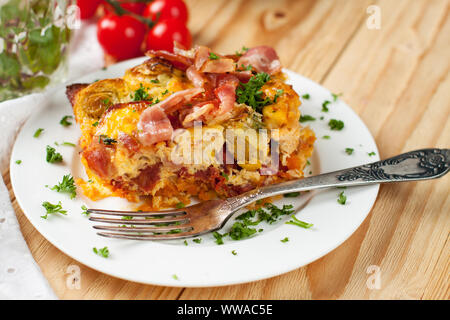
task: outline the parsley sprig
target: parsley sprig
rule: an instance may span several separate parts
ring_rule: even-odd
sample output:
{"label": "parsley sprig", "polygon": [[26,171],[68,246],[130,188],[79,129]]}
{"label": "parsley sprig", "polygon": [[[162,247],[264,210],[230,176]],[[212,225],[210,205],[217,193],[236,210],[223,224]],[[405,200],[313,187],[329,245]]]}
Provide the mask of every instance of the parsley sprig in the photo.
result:
{"label": "parsley sprig", "polygon": [[41,218],[46,219],[47,219],[49,214],[54,214],[58,213],[61,214],[66,215],[67,211],[63,209],[60,201],[59,200],[58,204],[53,204],[47,201],[46,201],[42,203],[42,205],[46,211],[45,215],[41,216]]}
{"label": "parsley sprig", "polygon": [[51,188],[51,190],[54,190],[60,193],[67,193],[69,194],[71,199],[75,198],[76,196],[76,188],[75,184],[74,179],[69,173],[68,175],[64,175],[61,182]]}

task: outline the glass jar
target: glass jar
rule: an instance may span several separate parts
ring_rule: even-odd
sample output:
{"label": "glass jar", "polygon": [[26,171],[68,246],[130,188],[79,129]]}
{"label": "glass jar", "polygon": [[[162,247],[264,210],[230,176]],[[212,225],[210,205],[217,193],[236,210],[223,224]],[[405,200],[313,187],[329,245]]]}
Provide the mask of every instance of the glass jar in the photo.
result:
{"label": "glass jar", "polygon": [[64,81],[67,74],[67,67],[71,29],[79,27],[79,13],[74,0],[0,0],[0,101],[18,97],[22,95],[42,90],[49,85]]}

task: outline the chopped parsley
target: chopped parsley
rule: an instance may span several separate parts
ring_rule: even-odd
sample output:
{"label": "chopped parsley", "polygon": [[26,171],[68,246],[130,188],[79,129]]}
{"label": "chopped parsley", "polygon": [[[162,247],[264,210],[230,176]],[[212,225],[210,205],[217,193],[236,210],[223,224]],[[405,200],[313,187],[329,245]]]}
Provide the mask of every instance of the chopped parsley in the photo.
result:
{"label": "chopped parsley", "polygon": [[329,140],[331,137],[329,135],[325,135],[321,138],[324,139]]}
{"label": "chopped parsley", "polygon": [[140,87],[136,90],[135,91],[133,97],[132,95],[133,101],[148,101],[152,100],[152,96],[151,98],[148,93],[141,83],[140,82]]}
{"label": "chopped parsley", "polygon": [[237,252],[234,250],[233,250],[230,252],[234,255],[237,255]]}
{"label": "chopped parsley", "polygon": [[239,57],[243,55],[243,54],[249,50],[247,47],[243,46],[241,50],[242,51],[236,51],[235,54]]}
{"label": "chopped parsley", "polygon": [[223,237],[227,234],[223,235],[217,232],[213,232],[213,235],[216,240],[214,241],[219,245],[220,245],[224,244],[223,239]]}
{"label": "chopped parsley", "polygon": [[228,233],[222,234],[213,231],[213,235],[216,240],[215,241],[218,245],[224,244],[224,237],[228,237],[234,240],[240,240],[248,238],[254,235],[255,233],[263,231],[263,229],[256,229],[255,226],[264,221],[270,224],[276,222],[284,215],[289,215],[294,212],[292,205],[284,205],[280,208],[270,203],[266,203],[262,208],[247,211],[237,217],[235,222]]}
{"label": "chopped parsley", "polygon": [[108,258],[110,254],[109,249],[108,251],[108,247],[105,246],[104,248],[98,249],[95,247],[93,248],[93,252],[96,254],[105,258]]}
{"label": "chopped parsley", "polygon": [[103,143],[105,145],[113,145],[111,144],[116,143],[118,142],[114,139],[102,134],[102,135],[99,136],[99,143]]}
{"label": "chopped parsley", "polygon": [[310,99],[310,94],[306,94],[302,95],[302,98],[308,100]]}
{"label": "chopped parsley", "polygon": [[188,246],[188,244],[187,240],[183,240],[185,241],[183,242],[185,246]]}
{"label": "chopped parsley", "polygon": [[287,198],[298,197],[300,194],[300,192],[291,192],[289,193],[283,194],[283,197]]}
{"label": "chopped parsley", "polygon": [[345,152],[349,155],[353,154],[354,150],[353,148],[347,148],[346,147]]}
{"label": "chopped parsley", "polygon": [[82,205],[81,208],[83,210],[82,213],[83,215],[88,216],[89,214],[88,210],[87,212],[88,208],[84,205]]}
{"label": "chopped parsley", "polygon": [[317,119],[309,115],[301,115],[299,121],[299,122],[303,123],[304,122],[310,121],[314,121]]}
{"label": "chopped parsley", "polygon": [[46,201],[42,203],[42,205],[46,210],[46,214],[40,217],[47,220],[49,214],[54,214],[58,213],[61,214],[66,215],[67,211],[62,209],[62,207],[61,202],[58,202],[58,204],[51,204],[50,202]]}
{"label": "chopped parsley", "polygon": [[98,121],[97,121],[93,123],[92,126],[97,127],[99,123]]}
{"label": "chopped parsley", "polygon": [[328,124],[331,130],[335,130],[339,131],[343,129],[344,127],[344,122],[340,120],[332,119],[331,119]]}
{"label": "chopped parsley", "polygon": [[294,216],[294,215],[290,217],[293,219],[285,223],[294,225],[307,229],[312,227],[313,225],[314,224],[307,223],[302,221],[298,219]]}
{"label": "chopped parsley", "polygon": [[285,243],[289,241],[289,238],[287,237],[283,238],[285,239],[279,240],[284,243]]}
{"label": "chopped parsley", "polygon": [[263,107],[273,103],[272,99],[267,98],[263,99],[263,93],[261,89],[264,84],[270,80],[270,76],[266,73],[262,72],[255,75],[246,83],[240,83],[236,90],[236,101],[247,105],[251,107],[258,112],[261,113]]}
{"label": "chopped parsley", "polygon": [[174,280],[179,280],[178,276],[175,274],[173,274],[172,277]]}
{"label": "chopped parsley", "polygon": [[133,218],[133,216],[124,216],[120,219],[125,220],[132,220]]}
{"label": "chopped parsley", "polygon": [[331,93],[332,97],[333,97],[333,101],[336,102],[341,95],[342,97],[342,93],[334,94],[336,93]]}
{"label": "chopped parsley", "polygon": [[46,161],[50,163],[62,162],[63,160],[63,158],[61,154],[57,152],[56,152],[55,148],[51,147],[52,146],[47,145],[46,150]]}
{"label": "chopped parsley", "polygon": [[16,160],[15,163],[19,165],[22,163],[22,160]]}
{"label": "chopped parsley", "polygon": [[374,156],[377,154],[375,152],[371,152],[367,154],[370,156]]}
{"label": "chopped parsley", "polygon": [[324,117],[322,116],[321,115],[320,120],[324,120]]}
{"label": "chopped parsley", "polygon": [[64,116],[60,121],[60,124],[64,126],[69,126],[73,123],[71,122],[69,122],[68,119],[72,119],[73,117],[69,115]]}
{"label": "chopped parsley", "polygon": [[322,105],[322,110],[320,111],[324,112],[328,112],[329,110],[328,106],[331,102],[329,100],[325,100],[327,101],[324,101]]}
{"label": "chopped parsley", "polygon": [[67,193],[69,194],[71,199],[75,198],[76,196],[76,188],[73,177],[69,174],[68,175],[64,175],[62,181],[56,185],[55,185],[50,189],[56,191],[60,193]]}
{"label": "chopped parsley", "polygon": [[38,138],[40,135],[44,130],[43,128],[38,128],[35,132],[33,136],[34,138]]}
{"label": "chopped parsley", "polygon": [[163,96],[169,93],[169,90],[167,89],[163,92],[162,93]]}
{"label": "chopped parsley", "polygon": [[200,244],[202,240],[201,238],[198,238],[191,240],[196,243]]}
{"label": "chopped parsley", "polygon": [[219,56],[212,52],[210,52],[209,57],[210,60],[218,60],[219,58]]}
{"label": "chopped parsley", "polygon": [[184,206],[186,205],[182,202],[177,203],[175,206],[178,210],[179,209],[186,207]]}
{"label": "chopped parsley", "polygon": [[345,205],[347,198],[345,194],[344,195],[344,191],[343,191],[339,194],[339,198],[337,200],[338,203],[342,205]]}
{"label": "chopped parsley", "polygon": [[278,89],[276,92],[275,97],[274,95],[273,103],[276,103],[277,99],[284,93],[284,90],[282,89]]}
{"label": "chopped parsley", "polygon": [[229,179],[228,173],[227,175],[225,172],[220,172],[220,175],[224,177],[227,182]]}
{"label": "chopped parsley", "polygon": [[157,84],[160,83],[159,79],[154,79],[150,80],[150,82]]}

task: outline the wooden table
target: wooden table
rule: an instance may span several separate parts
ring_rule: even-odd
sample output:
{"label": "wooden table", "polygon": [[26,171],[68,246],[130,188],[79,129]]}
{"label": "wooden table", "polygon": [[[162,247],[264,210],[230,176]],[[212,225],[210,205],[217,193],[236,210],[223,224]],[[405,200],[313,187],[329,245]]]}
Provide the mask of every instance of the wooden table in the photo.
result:
{"label": "wooden table", "polygon": [[[187,0],[190,10],[190,27],[196,43],[207,45],[220,52],[263,44],[274,46],[285,66],[322,84],[333,92],[342,92],[344,100],[359,114],[376,139],[382,158],[410,150],[426,147],[450,147],[450,21],[448,0],[336,0],[305,0],[297,1],[253,0]],[[84,266],[65,255],[48,242],[32,227],[19,208],[12,193],[11,197],[24,235],[33,255],[58,296],[63,299],[333,299],[449,299],[449,276],[450,176],[438,180],[415,183],[383,185],[372,212],[356,232],[344,243],[331,253],[309,265],[278,277],[247,284],[213,288],[176,288],[142,285],[110,277]],[[78,265],[81,269],[81,290],[66,289],[67,269],[68,265]],[[369,5],[377,5],[380,11],[381,24],[379,29],[369,29],[366,23],[371,14],[366,12]],[[369,289],[366,283],[370,276],[367,269],[373,265],[378,266],[381,282],[380,289]],[[3,176],[10,189],[9,173]]]}

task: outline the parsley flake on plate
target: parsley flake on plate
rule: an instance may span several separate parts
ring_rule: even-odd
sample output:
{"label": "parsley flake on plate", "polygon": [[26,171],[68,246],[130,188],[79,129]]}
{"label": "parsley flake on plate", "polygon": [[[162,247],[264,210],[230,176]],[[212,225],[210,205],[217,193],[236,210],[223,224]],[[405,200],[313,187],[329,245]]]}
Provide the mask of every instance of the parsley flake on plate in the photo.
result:
{"label": "parsley flake on plate", "polygon": [[290,217],[293,219],[285,223],[288,224],[295,225],[306,229],[310,228],[314,225],[313,224],[307,223],[298,219],[293,215]]}
{"label": "parsley flake on plate", "polygon": [[49,163],[63,162],[63,158],[61,154],[57,152],[56,153],[56,149],[48,145],[47,144],[46,151],[46,161]]}
{"label": "parsley flake on plate", "polygon": [[331,137],[328,135],[324,135],[322,138],[322,139],[329,140]]}
{"label": "parsley flake on plate", "polygon": [[16,160],[15,163],[19,165],[22,163],[22,160]]}
{"label": "parsley flake on plate", "polygon": [[38,138],[44,130],[43,128],[38,128],[35,132],[33,136],[34,138]]}
{"label": "parsley flake on plate", "polygon": [[234,255],[237,255],[237,252],[234,250],[233,250],[230,252]]}
{"label": "parsley flake on plate", "polygon": [[172,277],[174,280],[179,280],[179,277],[175,274],[173,274]]}
{"label": "parsley flake on plate", "polygon": [[42,205],[46,211],[45,215],[41,216],[41,218],[46,219],[47,219],[49,214],[54,214],[58,213],[61,214],[66,215],[67,211],[63,209],[60,201],[59,200],[58,204],[51,204],[50,202],[46,201],[42,203]]}
{"label": "parsley flake on plate", "polygon": [[69,174],[68,175],[64,175],[62,181],[56,185],[55,185],[50,189],[56,191],[60,193],[67,193],[69,194],[71,199],[75,198],[76,196],[76,188],[73,177]]}
{"label": "parsley flake on plate", "polygon": [[314,121],[317,119],[309,115],[301,115],[299,121],[301,123],[309,121]]}
{"label": "parsley flake on plate", "polygon": [[342,205],[345,205],[347,198],[344,193],[344,191],[343,191],[339,194],[339,198],[337,200],[338,203]]}
{"label": "parsley flake on plate", "polygon": [[197,239],[193,239],[192,241],[198,244],[200,244],[202,240],[201,238],[195,238]]}
{"label": "parsley flake on plate", "polygon": [[104,248],[98,249],[95,247],[93,248],[93,252],[96,254],[105,258],[108,258],[110,254],[109,249],[108,251],[108,247],[105,246]]}
{"label": "parsley flake on plate", "polygon": [[60,124],[67,127],[68,125],[69,127],[72,123],[73,122],[69,122],[68,119],[72,119],[73,117],[71,115],[67,115],[65,116],[60,120]]}
{"label": "parsley flake on plate", "polygon": [[83,215],[88,216],[89,216],[89,212],[87,210],[89,209],[84,205],[82,205],[81,208],[83,210],[82,213]]}
{"label": "parsley flake on plate", "polygon": [[349,155],[353,154],[354,150],[353,148],[347,148],[346,147],[345,152]]}
{"label": "parsley flake on plate", "polygon": [[324,101],[322,105],[322,110],[320,111],[324,112],[328,112],[329,110],[328,106],[331,102],[329,100],[325,100],[327,101]]}
{"label": "parsley flake on plate", "polygon": [[287,237],[283,238],[285,239],[279,240],[284,243],[285,243],[289,241],[289,238]]}
{"label": "parsley flake on plate", "polygon": [[369,156],[375,156],[376,154],[376,153],[372,151],[373,152],[368,153]]}
{"label": "parsley flake on plate", "polygon": [[337,93],[339,94],[332,93],[331,94],[333,98],[333,102],[336,102],[337,101],[339,97],[343,95],[343,93]]}
{"label": "parsley flake on plate", "polygon": [[302,95],[302,98],[306,100],[309,100],[310,98],[310,94],[307,93],[307,94]]}
{"label": "parsley flake on plate", "polygon": [[340,120],[332,119],[331,119],[328,124],[331,130],[341,131],[344,127],[344,122]]}

